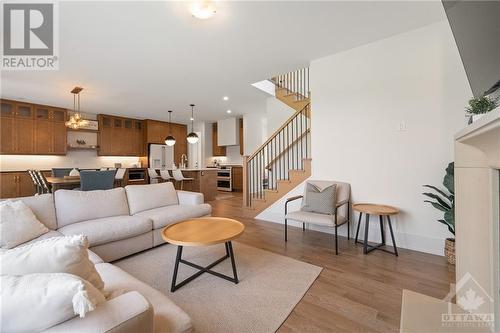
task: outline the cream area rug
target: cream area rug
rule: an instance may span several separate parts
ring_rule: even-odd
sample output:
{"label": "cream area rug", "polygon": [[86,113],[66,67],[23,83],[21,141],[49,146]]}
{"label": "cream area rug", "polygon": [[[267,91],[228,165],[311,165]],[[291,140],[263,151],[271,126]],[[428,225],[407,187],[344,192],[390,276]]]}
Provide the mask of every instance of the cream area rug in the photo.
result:
{"label": "cream area rug", "polygon": [[[119,267],[139,279],[164,293],[186,312],[190,315],[196,332],[221,332],[242,333],[246,332],[259,333],[275,332],[285,320],[321,272],[323,268],[239,243],[233,242],[238,275],[240,282],[236,284],[212,275],[205,273],[173,293],[170,292],[170,287],[177,246],[167,244],[113,263]],[[225,255],[224,244],[205,247],[184,247],[183,259],[205,266]],[[227,259],[211,270],[232,276],[230,259]],[[197,271],[192,268],[180,263],[177,283]]]}

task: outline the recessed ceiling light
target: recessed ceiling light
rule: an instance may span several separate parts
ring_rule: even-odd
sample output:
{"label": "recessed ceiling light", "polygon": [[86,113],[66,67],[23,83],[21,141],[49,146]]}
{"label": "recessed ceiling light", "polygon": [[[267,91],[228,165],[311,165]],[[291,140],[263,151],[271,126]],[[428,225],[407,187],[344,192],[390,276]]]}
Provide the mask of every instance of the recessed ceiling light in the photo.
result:
{"label": "recessed ceiling light", "polygon": [[224,101],[228,101],[229,99],[229,97],[228,96],[224,96],[223,99]]}
{"label": "recessed ceiling light", "polygon": [[225,111],[229,114],[233,111],[230,110]]}
{"label": "recessed ceiling light", "polygon": [[191,14],[195,17],[199,19],[207,19],[213,16],[216,12],[215,6],[213,2],[211,1],[196,1],[191,4],[190,9]]}

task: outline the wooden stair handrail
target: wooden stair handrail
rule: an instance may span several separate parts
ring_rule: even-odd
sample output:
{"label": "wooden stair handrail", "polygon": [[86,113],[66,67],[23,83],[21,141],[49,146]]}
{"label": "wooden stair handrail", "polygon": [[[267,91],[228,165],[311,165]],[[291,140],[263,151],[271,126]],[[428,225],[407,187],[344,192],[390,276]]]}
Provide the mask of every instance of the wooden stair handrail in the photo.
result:
{"label": "wooden stair handrail", "polygon": [[287,119],[283,125],[279,128],[257,149],[256,150],[253,154],[249,156],[248,161],[252,160],[252,158],[256,156],[260,151],[264,149],[266,145],[270,143],[279,133],[295,119],[298,115],[303,113],[304,109],[305,111],[305,116],[309,118],[309,114],[310,110],[309,109],[310,103],[308,103],[305,107],[300,110],[296,111],[291,117]]}

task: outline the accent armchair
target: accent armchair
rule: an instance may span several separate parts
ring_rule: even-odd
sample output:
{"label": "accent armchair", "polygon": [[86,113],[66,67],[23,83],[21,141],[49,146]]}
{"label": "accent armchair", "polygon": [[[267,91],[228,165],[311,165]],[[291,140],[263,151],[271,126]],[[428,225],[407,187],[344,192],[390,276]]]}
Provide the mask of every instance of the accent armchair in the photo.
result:
{"label": "accent armchair", "polygon": [[[338,256],[338,227],[347,223],[347,238],[350,239],[350,197],[351,193],[350,184],[344,182],[326,181],[307,181],[303,195],[295,196],[287,199],[285,205],[285,243],[288,239],[287,231],[288,225],[288,220],[301,222],[304,232],[306,223],[315,225],[333,227],[335,238],[335,252]],[[319,202],[319,208],[308,209],[307,202],[312,200],[316,200],[312,193],[310,198],[307,198],[308,193],[311,193],[310,186],[314,187],[316,193],[321,193],[332,186],[335,186],[334,193],[332,196],[334,202]],[[302,198],[301,210],[288,213],[288,203]],[[330,211],[327,213],[324,211]]]}

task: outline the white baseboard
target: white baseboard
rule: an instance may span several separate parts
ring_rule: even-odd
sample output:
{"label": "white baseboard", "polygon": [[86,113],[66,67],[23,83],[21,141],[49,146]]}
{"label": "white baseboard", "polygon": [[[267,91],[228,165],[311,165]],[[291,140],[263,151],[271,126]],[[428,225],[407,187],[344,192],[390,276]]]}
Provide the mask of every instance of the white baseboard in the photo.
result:
{"label": "white baseboard", "polygon": [[[433,238],[416,234],[402,233],[394,229],[394,234],[397,247],[443,256],[444,246],[445,239]],[[275,214],[268,211],[264,214],[259,215],[255,218],[261,220],[274,223],[284,224],[284,218],[282,214]],[[369,241],[374,242],[381,242],[379,224],[371,223],[369,230]],[[333,228],[317,226],[311,224],[306,226],[307,229],[333,234],[334,230]],[[351,221],[350,228],[351,237],[354,238],[355,236],[357,225],[357,221]],[[342,225],[338,230],[340,236],[347,236],[347,225]],[[364,223],[362,223],[359,234],[359,240],[364,239]],[[389,229],[386,224],[386,243],[391,244]],[[302,227],[301,223],[289,220],[288,223],[291,226]]]}

